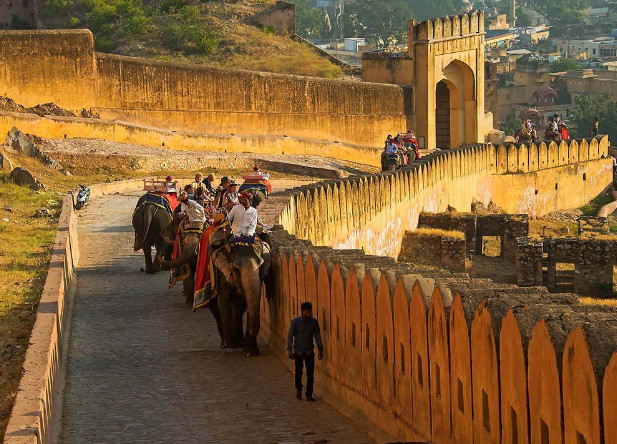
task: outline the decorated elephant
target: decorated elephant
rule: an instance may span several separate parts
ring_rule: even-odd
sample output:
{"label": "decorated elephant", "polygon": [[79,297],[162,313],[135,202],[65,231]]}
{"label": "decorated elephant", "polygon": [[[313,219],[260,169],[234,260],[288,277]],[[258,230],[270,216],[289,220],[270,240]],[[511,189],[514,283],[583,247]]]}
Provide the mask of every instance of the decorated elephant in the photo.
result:
{"label": "decorated elephant", "polygon": [[[145,273],[154,273],[160,270],[159,257],[170,257],[171,249],[165,239],[172,239],[174,235],[172,220],[172,211],[167,200],[161,196],[150,193],[148,193],[140,198],[134,211],[132,218],[132,225],[135,231],[134,251],[143,250],[145,261]],[[151,247],[155,247],[157,255],[153,262]]]}
{"label": "decorated elephant", "polygon": [[[256,339],[260,329],[260,308],[262,284],[266,281],[266,292],[270,291],[271,276],[269,276],[271,257],[268,244],[258,241],[257,246],[238,242],[231,246],[226,246],[215,251],[212,255],[213,264],[217,271],[216,284],[218,299],[218,306],[222,317],[224,337],[228,345],[233,348],[243,345],[247,357],[260,355]],[[243,335],[243,314],[247,313],[246,333]]]}

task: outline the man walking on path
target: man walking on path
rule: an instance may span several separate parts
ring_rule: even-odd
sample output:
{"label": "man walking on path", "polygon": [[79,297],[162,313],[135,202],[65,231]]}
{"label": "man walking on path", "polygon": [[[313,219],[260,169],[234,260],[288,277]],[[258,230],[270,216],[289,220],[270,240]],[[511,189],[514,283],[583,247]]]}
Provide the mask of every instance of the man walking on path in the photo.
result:
{"label": "man walking on path", "polygon": [[301,316],[292,320],[289,330],[287,341],[287,349],[289,358],[295,360],[295,385],[297,393],[296,398],[302,400],[302,382],[303,366],[305,366],[307,375],[306,394],[307,401],[314,402],[313,393],[315,359],[313,337],[317,345],[319,361],[323,358],[323,345],[321,339],[319,324],[317,320],[312,317],[312,305],[309,301],[301,304]]}

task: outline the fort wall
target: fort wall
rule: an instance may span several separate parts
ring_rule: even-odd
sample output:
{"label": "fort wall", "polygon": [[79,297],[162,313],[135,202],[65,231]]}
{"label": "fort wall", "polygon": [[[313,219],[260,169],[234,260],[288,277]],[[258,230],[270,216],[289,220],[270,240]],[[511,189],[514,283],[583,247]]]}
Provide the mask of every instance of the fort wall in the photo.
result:
{"label": "fort wall", "polygon": [[459,211],[469,210],[474,200],[487,204],[491,201],[509,213],[524,213],[534,218],[556,210],[579,207],[601,193],[612,181],[612,168],[610,160],[601,158],[608,150],[608,138],[576,141],[561,144],[506,146],[476,145],[455,150],[438,152],[397,173],[358,177],[335,182],[323,182],[294,194],[288,207],[281,216],[281,223],[289,232],[314,244],[342,248],[362,249],[369,254],[398,257],[403,231],[416,229],[421,211],[440,213],[452,206]]}
{"label": "fort wall", "polygon": [[165,121],[165,129],[217,134],[253,134],[287,136],[381,146],[385,134],[406,129],[411,113],[411,89],[393,85],[384,85],[214,68],[95,53],[92,33],[86,30],[65,31],[0,31],[0,93],[28,106],[52,101],[61,107],[76,111],[91,107],[104,118],[129,120],[136,123],[158,126]]}
{"label": "fort wall", "polygon": [[[486,196],[502,206],[517,207],[521,205],[520,189],[512,188],[509,199],[503,196],[506,184],[529,180],[530,187],[550,180],[553,194],[572,175],[581,176],[578,183],[567,188],[573,195],[586,185],[588,193],[600,192],[613,178],[604,171],[610,160],[601,158],[608,148],[607,139],[573,142],[562,147],[469,147],[431,156],[415,168],[394,173],[320,183],[291,190],[265,202],[259,212],[269,221],[277,220],[282,224],[272,233],[277,293],[262,301],[262,339],[282,350],[290,318],[297,316],[301,302],[310,301],[321,325],[326,357],[316,366],[320,392],[350,405],[398,440],[442,443],[479,442],[610,442],[617,411],[606,394],[615,394],[616,362],[617,312],[608,306],[580,305],[575,295],[550,293],[543,287],[518,287],[482,279],[470,279],[468,275],[395,263],[392,258],[369,254],[388,250],[388,232],[401,234],[405,225],[393,216],[413,211],[468,202],[474,193],[466,194],[455,186],[493,184]],[[343,231],[353,236],[355,227],[372,226],[373,242],[367,234],[363,250],[329,248]],[[526,208],[550,210],[560,202],[561,194],[552,202],[547,190],[537,189],[544,203]],[[390,219],[375,220],[388,210]],[[578,160],[566,163],[571,153]],[[584,198],[583,191],[571,201]]]}

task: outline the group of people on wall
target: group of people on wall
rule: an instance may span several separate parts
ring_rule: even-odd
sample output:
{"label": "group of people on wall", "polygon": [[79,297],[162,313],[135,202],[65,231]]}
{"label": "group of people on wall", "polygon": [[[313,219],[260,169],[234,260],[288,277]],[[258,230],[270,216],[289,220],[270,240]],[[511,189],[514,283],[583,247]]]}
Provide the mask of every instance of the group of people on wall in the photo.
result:
{"label": "group of people on wall", "polygon": [[[548,119],[548,123],[546,129],[545,128],[544,140],[548,142],[552,141],[557,142],[570,139],[569,131],[569,127],[562,119],[560,115],[556,113]],[[534,143],[539,140],[534,123],[531,119],[525,119],[522,123],[520,128],[515,135],[516,143]],[[599,121],[596,116],[590,130],[590,137],[597,137],[599,130]]]}

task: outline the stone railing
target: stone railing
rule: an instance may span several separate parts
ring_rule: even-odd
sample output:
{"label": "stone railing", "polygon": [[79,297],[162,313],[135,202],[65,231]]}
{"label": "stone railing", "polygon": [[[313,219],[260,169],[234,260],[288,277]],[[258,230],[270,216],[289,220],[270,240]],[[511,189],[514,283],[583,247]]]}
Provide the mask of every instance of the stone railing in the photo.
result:
{"label": "stone railing", "polygon": [[[560,442],[613,443],[617,434],[617,408],[612,401],[617,393],[617,355],[613,355],[617,341],[617,311],[609,307],[581,305],[573,294],[551,294],[543,287],[523,288],[433,269],[395,263],[392,258],[368,255],[360,249],[329,249],[333,245],[362,247],[368,253],[384,253],[379,247],[381,240],[413,226],[405,225],[423,209],[433,211],[471,202],[472,197],[489,198],[519,209],[521,196],[542,196],[544,211],[596,196],[613,180],[611,160],[601,158],[609,144],[604,139],[545,146],[471,147],[434,155],[415,168],[394,173],[317,184],[293,190],[265,202],[263,210],[271,220],[277,219],[282,225],[272,234],[277,292],[262,303],[262,339],[282,352],[290,318],[298,316],[300,303],[310,300],[322,328],[326,357],[317,367],[319,389],[330,398],[344,402],[394,438],[429,442]],[[561,187],[576,195],[586,185],[587,190],[562,204]],[[410,213],[408,219],[384,216]],[[375,227],[362,236],[358,235],[363,227]],[[530,202],[526,208],[538,208],[538,202]],[[352,236],[365,241],[341,241]],[[577,189],[565,185],[576,182]]]}

